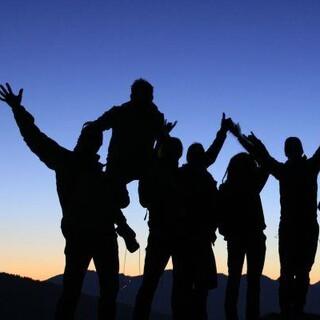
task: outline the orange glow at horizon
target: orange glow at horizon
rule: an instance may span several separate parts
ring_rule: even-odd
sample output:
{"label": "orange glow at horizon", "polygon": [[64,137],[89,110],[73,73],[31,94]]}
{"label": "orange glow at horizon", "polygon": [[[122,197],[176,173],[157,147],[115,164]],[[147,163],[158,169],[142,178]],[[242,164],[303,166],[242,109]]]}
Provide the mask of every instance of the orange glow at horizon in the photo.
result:
{"label": "orange glow at horizon", "polygon": [[[64,258],[63,251],[59,253],[56,250],[55,254],[48,257],[41,257],[36,259],[32,259],[25,254],[21,254],[19,258],[13,259],[12,257],[2,262],[1,272],[4,272],[43,281],[49,279],[49,278],[63,273],[64,267]],[[120,267],[119,272],[129,276],[140,276],[143,272],[144,254],[140,256],[140,270],[139,267],[139,254],[138,252],[130,256],[126,254],[126,265],[124,270],[124,251],[120,247],[119,254]],[[273,280],[277,280],[279,276],[280,272],[278,260],[277,256],[274,263],[266,262],[264,267],[263,274]],[[320,267],[319,263],[315,263],[310,274],[310,280],[311,284],[317,283],[319,281]],[[218,273],[221,273],[227,275],[226,257],[216,258],[216,260]],[[88,270],[94,270],[94,264],[91,262]],[[172,269],[172,264],[170,260],[166,269]],[[243,274],[246,274],[246,267],[244,263]]]}

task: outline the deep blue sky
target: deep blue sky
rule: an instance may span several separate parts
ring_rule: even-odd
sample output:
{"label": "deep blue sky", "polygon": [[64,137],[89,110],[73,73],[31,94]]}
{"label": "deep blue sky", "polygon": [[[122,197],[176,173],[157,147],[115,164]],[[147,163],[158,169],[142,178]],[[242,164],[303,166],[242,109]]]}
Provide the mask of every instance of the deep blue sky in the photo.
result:
{"label": "deep blue sky", "polygon": [[[139,76],[147,79],[155,86],[155,101],[169,120],[179,120],[174,134],[180,137],[186,147],[195,140],[208,146],[215,135],[223,111],[241,123],[245,132],[252,130],[262,138],[274,156],[283,161],[283,141],[287,136],[296,135],[303,140],[306,153],[310,156],[320,143],[319,113],[320,93],[320,40],[320,4],[319,0],[189,1],[146,0],[110,1],[59,0],[53,1],[23,1],[12,0],[1,3],[0,20],[0,82],[11,82],[14,88],[25,87],[24,105],[34,114],[41,129],[64,146],[73,148],[83,122],[95,118],[112,105],[120,104],[128,99],[130,83]],[[55,190],[54,176],[26,147],[20,137],[8,108],[2,103],[0,110],[0,142],[2,147],[0,173],[0,270],[44,278],[63,271],[63,239],[59,232],[60,211]],[[277,226],[279,219],[279,204],[278,185],[271,177],[262,194],[267,224],[268,250],[265,273],[273,277],[278,276],[278,263],[276,243]],[[132,204],[126,212],[129,220],[138,231],[139,239],[144,247],[147,230],[143,211],[136,199],[136,183],[130,186]],[[234,139],[230,136],[217,162],[210,170],[220,183],[230,157],[241,149]],[[216,250],[219,270],[225,272],[225,243],[219,238]],[[138,255],[128,258],[127,272],[137,274]],[[313,274],[313,281],[319,280],[320,262],[318,257]],[[101,151],[102,159],[106,158],[105,146]],[[110,137],[106,134],[106,145]]]}

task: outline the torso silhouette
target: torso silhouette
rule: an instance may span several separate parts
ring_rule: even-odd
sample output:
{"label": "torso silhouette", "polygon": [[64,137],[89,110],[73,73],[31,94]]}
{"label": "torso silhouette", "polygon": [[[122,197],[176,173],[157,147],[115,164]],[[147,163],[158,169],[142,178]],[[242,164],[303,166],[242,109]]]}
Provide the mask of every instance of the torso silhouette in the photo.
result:
{"label": "torso silhouette", "polygon": [[34,118],[22,106],[14,110],[15,118],[21,133],[25,141],[31,150],[51,169],[55,171],[57,190],[63,214],[62,225],[62,229],[71,228],[90,230],[100,230],[106,233],[114,233],[114,223],[118,220],[124,219],[120,207],[125,207],[129,202],[127,191],[122,187],[121,189],[112,181],[105,174],[102,170],[102,165],[98,162],[99,156],[97,155],[88,156],[79,152],[67,150],[45,135],[39,129],[34,123]]}
{"label": "torso silhouette", "polygon": [[149,209],[149,222],[148,222],[150,230],[156,232],[168,232],[172,234],[176,233],[179,229],[179,223],[183,217],[184,213],[181,203],[182,199],[181,194],[181,184],[179,178],[179,171],[177,167],[169,166],[160,160],[155,162],[144,177],[140,180],[139,187],[139,197],[141,205]]}
{"label": "torso silhouette", "polygon": [[202,236],[207,237],[214,233],[217,226],[218,204],[218,191],[216,186],[216,182],[206,168],[207,167],[199,167],[186,164],[180,168],[180,176],[182,183],[181,183],[183,191],[184,200],[183,204],[186,211],[186,215],[184,223],[185,224],[186,232],[189,236]]}
{"label": "torso silhouette", "polygon": [[128,181],[139,179],[141,175],[149,164],[153,155],[153,149],[155,141],[159,134],[164,122],[164,116],[153,103],[146,105],[137,105],[131,101],[119,106],[115,106],[101,116],[97,121],[100,127],[104,130],[112,129],[112,134],[108,149],[107,164],[107,170],[114,171]]}
{"label": "torso silhouette", "polygon": [[264,172],[257,171],[256,176],[249,180],[237,183],[233,183],[227,182],[222,184],[219,189],[221,217],[220,219],[219,228],[220,233],[224,235],[227,240],[230,237],[245,237],[261,233],[266,228],[262,205],[260,197],[260,193],[268,177]]}
{"label": "torso silhouette", "polygon": [[275,170],[275,177],[279,180],[280,184],[281,219],[281,222],[291,223],[306,223],[315,221],[317,217],[317,177],[319,170],[319,165],[314,157],[309,159],[304,157],[300,159],[293,161],[288,160],[288,161]]}

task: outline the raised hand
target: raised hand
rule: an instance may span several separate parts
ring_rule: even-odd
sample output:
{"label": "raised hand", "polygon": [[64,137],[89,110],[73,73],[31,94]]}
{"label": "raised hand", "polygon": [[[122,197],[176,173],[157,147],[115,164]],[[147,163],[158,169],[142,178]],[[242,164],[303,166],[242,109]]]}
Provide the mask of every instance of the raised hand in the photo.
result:
{"label": "raised hand", "polygon": [[168,121],[166,119],[164,122],[163,130],[164,134],[169,135],[169,134],[173,129],[176,126],[177,122],[177,121],[172,122],[174,123],[170,122],[166,122]]}
{"label": "raised hand", "polygon": [[225,113],[222,114],[221,125],[221,129],[226,131],[230,130],[229,131],[233,132],[234,127],[236,126],[233,121],[229,116],[227,119]]}
{"label": "raised hand", "polygon": [[235,124],[234,122],[231,127],[230,125],[229,131],[236,137],[239,138],[243,135],[242,134],[241,128],[239,123]]}
{"label": "raised hand", "polygon": [[12,90],[9,84],[7,82],[6,84],[6,88],[4,85],[0,85],[0,100],[4,101],[5,102],[11,107],[19,106],[21,104],[23,92],[23,89],[20,89],[18,95],[15,95]]}
{"label": "raised hand", "polygon": [[257,138],[253,132],[251,130],[250,135],[247,136],[247,139],[253,143],[256,144],[262,144],[261,140]]}
{"label": "raised hand", "polygon": [[256,148],[260,151],[267,151],[265,146],[260,139],[257,138],[253,132],[251,132],[249,136],[246,137],[248,141],[251,141],[249,142],[255,146],[255,148]]}

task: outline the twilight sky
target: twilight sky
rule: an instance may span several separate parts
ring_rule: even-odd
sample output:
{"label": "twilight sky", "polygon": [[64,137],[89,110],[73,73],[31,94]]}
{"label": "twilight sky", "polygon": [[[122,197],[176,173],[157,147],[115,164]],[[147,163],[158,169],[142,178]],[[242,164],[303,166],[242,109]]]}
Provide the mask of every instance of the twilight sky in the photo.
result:
{"label": "twilight sky", "polygon": [[[319,126],[320,84],[320,0],[203,0],[199,1],[189,0],[103,0],[35,0],[31,1],[12,0],[1,3],[0,20],[0,82],[10,82],[14,89],[25,88],[24,104],[35,117],[39,127],[63,146],[73,148],[83,123],[96,117],[113,105],[128,101],[130,84],[139,76],[148,79],[155,87],[155,102],[169,120],[178,120],[178,124],[173,134],[181,138],[185,147],[196,141],[208,146],[218,130],[222,111],[240,122],[244,132],[254,131],[266,144],[272,154],[279,160],[284,160],[283,143],[286,137],[294,135],[302,139],[306,154],[311,156],[320,143],[320,130]],[[25,275],[38,279],[45,279],[63,271],[64,257],[63,252],[64,240],[59,228],[61,213],[55,188],[55,175],[32,154],[21,139],[10,111],[5,104],[0,104],[0,135],[1,155],[0,178],[0,271]],[[275,279],[280,274],[277,250],[277,227],[279,220],[279,198],[277,182],[271,177],[262,193],[267,228],[267,254],[264,273]],[[143,262],[147,230],[144,213],[137,200],[137,182],[129,185],[131,205],[125,212],[129,222],[136,231],[142,247],[141,258]],[[230,157],[242,149],[230,135],[217,161],[209,170],[220,184]],[[214,249],[219,271],[226,273],[226,244],[220,236]],[[139,253],[128,256],[124,272],[132,275],[139,274]],[[312,282],[320,280],[320,255],[318,254],[312,273]],[[101,155],[104,162],[110,133],[106,133]],[[120,238],[121,273],[123,270],[124,245]]]}

